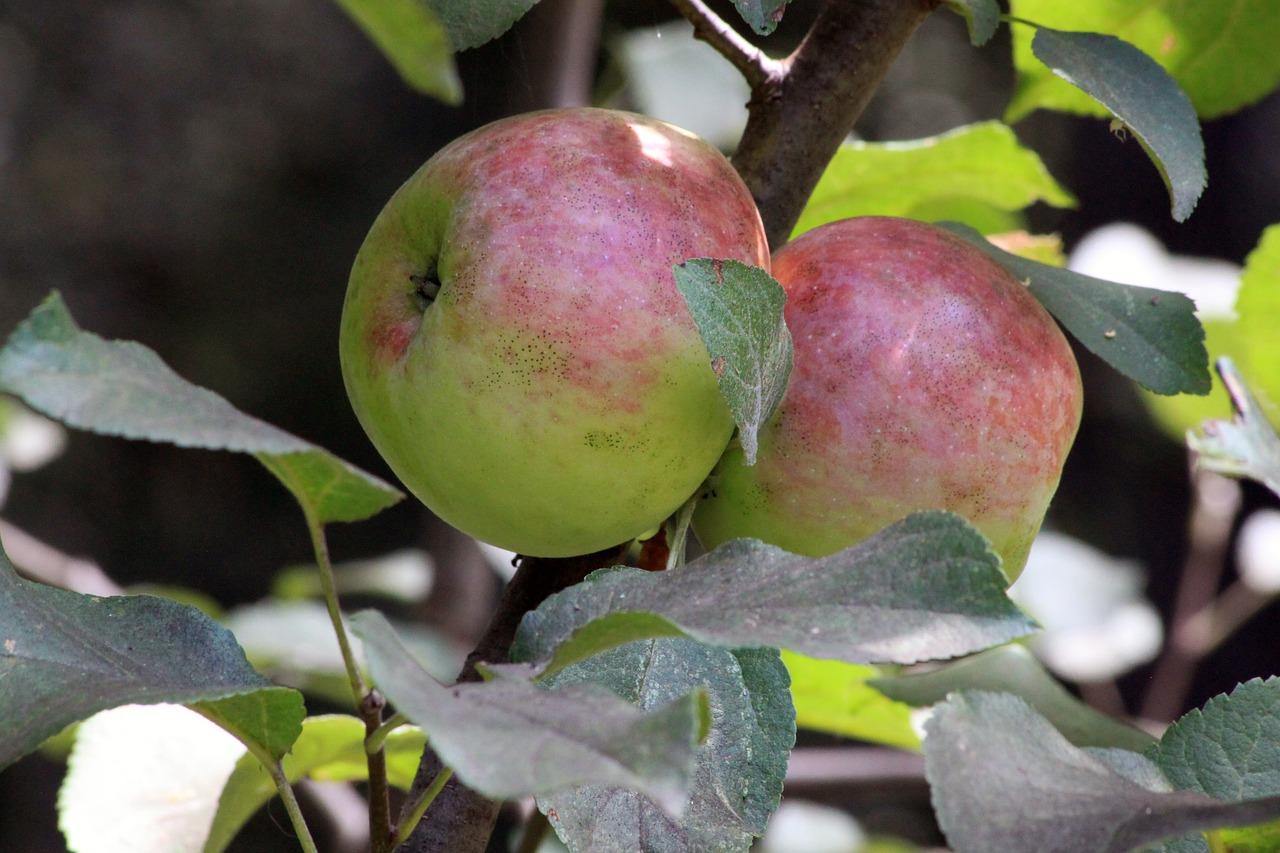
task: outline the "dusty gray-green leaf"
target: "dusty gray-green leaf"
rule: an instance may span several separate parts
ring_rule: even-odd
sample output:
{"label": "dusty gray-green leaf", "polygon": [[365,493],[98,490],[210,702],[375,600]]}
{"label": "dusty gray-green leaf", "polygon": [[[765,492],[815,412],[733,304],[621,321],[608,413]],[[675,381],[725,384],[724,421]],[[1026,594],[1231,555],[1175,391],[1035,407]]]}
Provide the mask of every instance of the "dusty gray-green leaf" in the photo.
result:
{"label": "dusty gray-green leaf", "polygon": [[1203,328],[1194,313],[1195,304],[1181,293],[1109,282],[1023,258],[993,246],[972,229],[956,223],[938,223],[973,243],[1029,286],[1030,291],[1081,344],[1117,370],[1157,394],[1207,394],[1211,387]]}
{"label": "dusty gray-green leaf", "polygon": [[1155,163],[1171,195],[1174,220],[1183,221],[1191,214],[1207,182],[1204,149],[1197,115],[1187,95],[1158,63],[1133,45],[1111,35],[1085,32],[1067,32],[1040,27],[1032,40],[1032,53],[1054,72],[1098,101],[1134,135]]}
{"label": "dusty gray-green leaf", "polygon": [[[1175,789],[1203,793],[1216,799],[1233,802],[1280,795],[1280,679],[1274,678],[1254,679],[1238,686],[1229,694],[1212,698],[1201,708],[1189,712],[1167,729],[1160,741],[1147,752]],[[1275,850],[1280,827],[1272,823],[1264,826],[1222,830],[1220,840],[1225,849],[1243,851]]]}
{"label": "dusty gray-green leaf", "polygon": [[219,395],[179,378],[153,351],[135,342],[109,341],[79,328],[56,292],[19,325],[0,352],[0,389],[23,399],[29,406],[70,426],[107,435],[169,443],[184,447],[252,453],[290,490],[308,515],[320,523],[363,520],[403,498],[400,492],[379,479],[361,471],[320,448],[238,410]]}
{"label": "dusty gray-green leaf", "polygon": [[1203,435],[1188,434],[1188,445],[1195,455],[1195,465],[1231,477],[1254,479],[1280,496],[1280,439],[1256,399],[1239,374],[1230,358],[1224,356],[1217,361],[1217,369],[1231,398],[1235,414],[1231,421],[1214,420],[1205,422],[1202,427]]}
{"label": "dusty gray-green leaf", "polygon": [[456,69],[449,40],[444,28],[429,6],[419,0],[337,0],[338,4],[349,14],[398,71],[404,81],[415,89],[451,105],[459,104],[462,100],[462,85]]}
{"label": "dusty gray-green leaf", "polygon": [[699,750],[688,805],[680,819],[673,819],[637,793],[606,786],[590,786],[542,797],[537,801],[571,851],[742,851],[746,851],[778,805],[795,730],[786,671],[776,651],[757,649],[726,650],[681,639],[660,639],[619,647],[563,671],[551,680],[557,690],[569,685],[601,684],[642,708],[653,708],[701,685],[709,691],[713,723],[707,738]]}
{"label": "dusty gray-green leaf", "polygon": [[626,630],[638,623],[666,636],[679,632],[702,642],[727,647],[787,648],[810,656],[860,663],[885,662],[908,663],[969,653],[1030,633],[1036,627],[1005,595],[1006,581],[984,539],[962,518],[949,512],[918,512],[848,549],[824,558],[800,557],[755,540],[733,540],[677,570],[653,573],[623,568],[597,572],[582,583],[549,598],[522,620],[511,654],[517,659],[548,664],[549,673],[610,647],[617,638],[636,639],[638,632]]}
{"label": "dusty gray-green leaf", "polygon": [[946,5],[966,19],[971,44],[976,47],[986,44],[995,34],[999,25],[1002,12],[997,0],[946,0]]}
{"label": "dusty gray-green leaf", "polygon": [[943,701],[950,693],[963,690],[975,690],[1012,693],[1027,701],[1072,743],[1078,746],[1111,747],[1138,752],[1152,745],[1156,740],[1144,731],[1101,713],[1072,696],[1056,679],[1049,675],[1025,647],[1016,644],[1003,646],[948,664],[929,672],[871,679],[868,683],[890,698],[919,708]]}
{"label": "dusty gray-green leaf", "polygon": [[787,3],[791,0],[734,0],[734,4],[741,16],[752,28],[757,34],[766,35],[772,33],[784,15]]}
{"label": "dusty gray-green leaf", "polygon": [[517,21],[536,4],[539,0],[421,0],[429,6],[446,30],[450,43],[455,50],[461,51],[476,47],[502,35]]}
{"label": "dusty gray-green leaf", "polygon": [[754,465],[759,427],[772,415],[785,393],[793,362],[792,341],[782,315],[786,297],[781,285],[763,270],[734,260],[698,258],[674,266],[675,282],[690,311],[711,359],[720,390],[734,416],[747,465]]}
{"label": "dusty gray-green leaf", "polygon": [[378,687],[404,716],[426,729],[435,752],[466,784],[493,798],[541,795],[589,784],[609,785],[642,792],[672,816],[680,813],[687,799],[698,739],[708,713],[706,692],[694,686],[645,713],[605,689],[586,685],[572,689],[546,690],[518,678],[496,678],[492,681],[445,687],[428,675],[408,652],[384,617],[375,611],[364,611],[351,618],[354,629],[363,640],[369,668]]}
{"label": "dusty gray-green leaf", "polygon": [[[928,220],[959,218],[961,210],[984,209],[1006,213],[1020,210],[1038,201],[1059,207],[1074,207],[1075,199],[1053,178],[1037,154],[1020,143],[1011,128],[999,121],[975,123],[924,139],[882,143],[855,141],[844,143],[824,171],[802,213],[792,236],[838,219],[866,215],[886,215]],[[983,224],[965,219],[972,226]]]}
{"label": "dusty gray-green leaf", "polygon": [[1153,790],[1138,782],[1147,776],[1134,762],[1075,747],[1024,701],[1006,693],[962,692],[938,705],[926,726],[925,761],[935,812],[955,853],[1080,853],[1125,853],[1198,830],[1256,823],[1280,816],[1280,796],[1227,804],[1194,792]]}
{"label": "dusty gray-green leaf", "polygon": [[0,720],[0,768],[13,762],[67,726],[100,711],[123,705],[169,703],[191,705],[242,739],[256,743],[278,759],[297,737],[305,711],[300,693],[273,685],[251,667],[230,632],[193,607],[150,596],[93,597],[22,580],[0,551]]}

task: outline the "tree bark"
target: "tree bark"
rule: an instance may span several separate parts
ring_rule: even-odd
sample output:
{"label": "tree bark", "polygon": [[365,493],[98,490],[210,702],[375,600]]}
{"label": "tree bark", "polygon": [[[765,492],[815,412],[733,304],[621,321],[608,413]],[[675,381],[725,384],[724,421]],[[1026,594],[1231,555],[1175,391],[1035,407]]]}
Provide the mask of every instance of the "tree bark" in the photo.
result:
{"label": "tree bark", "polygon": [[941,4],[942,0],[829,0],[800,46],[752,90],[748,122],[733,162],[754,196],[762,216],[771,247],[776,248],[786,242],[817,181],[882,82],[895,59],[922,21]]}

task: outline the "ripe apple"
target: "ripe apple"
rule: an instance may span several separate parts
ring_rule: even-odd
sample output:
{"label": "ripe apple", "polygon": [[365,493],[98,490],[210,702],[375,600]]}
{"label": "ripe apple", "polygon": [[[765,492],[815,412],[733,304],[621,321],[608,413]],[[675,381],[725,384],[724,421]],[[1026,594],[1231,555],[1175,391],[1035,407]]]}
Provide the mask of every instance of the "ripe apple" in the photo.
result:
{"label": "ripe apple", "polygon": [[697,490],[728,444],[734,426],[703,344],[673,280],[672,265],[693,257],[730,258],[768,269],[767,241],[752,197],[727,160],[709,144],[674,126],[629,113],[597,109],[566,109],[527,114],[489,124],[446,145],[400,188],[377,217],[354,262],[341,322],[340,351],[344,379],[353,408],[373,443],[405,486],[444,520],[483,541],[527,555],[553,557],[590,553],[652,531]]}
{"label": "ripe apple", "polygon": [[973,245],[936,226],[894,217],[861,217],[834,222],[804,234],[774,254],[772,272],[787,292],[785,317],[794,341],[794,367],[783,402],[761,431],[757,465],[747,468],[739,448],[729,448],[714,474],[714,490],[696,509],[693,529],[708,548],[735,537],[755,537],[797,553],[820,556],[848,547],[917,509],[946,509],[965,516],[992,542],[1011,580],[1020,572],[1056,487],[1080,420],[1083,390],[1073,352],[1053,319],[1020,282]]}

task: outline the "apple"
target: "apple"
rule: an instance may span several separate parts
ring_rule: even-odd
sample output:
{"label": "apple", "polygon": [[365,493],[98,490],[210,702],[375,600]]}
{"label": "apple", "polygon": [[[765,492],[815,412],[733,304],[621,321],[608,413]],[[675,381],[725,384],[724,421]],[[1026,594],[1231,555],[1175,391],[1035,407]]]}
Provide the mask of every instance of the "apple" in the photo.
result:
{"label": "apple", "polygon": [[693,529],[707,548],[736,537],[755,537],[796,553],[821,556],[846,548],[915,510],[946,509],[964,516],[990,540],[1011,580],[1020,572],[1055,490],[1081,417],[1082,385],[1072,350],[1053,319],[1022,283],[970,243],[934,225],[892,217],[860,217],[831,223],[802,235],[774,254],[772,271],[787,293],[785,318],[794,340],[794,367],[784,400],[761,431],[757,464],[747,468],[740,448],[730,447],[713,476],[714,490],[696,508]]}
{"label": "apple", "polygon": [[500,120],[452,141],[422,166],[388,201],[357,254],[344,304],[340,335],[341,370],[354,412],[379,452],[407,488],[445,521],[485,542],[529,556],[558,557],[594,552],[650,532],[695,493],[727,446],[734,425],[705,348],[673,280],[672,265],[694,257],[729,258],[768,269],[768,246],[754,199],[724,156],[710,144],[667,123],[619,111],[585,108],[544,111]]}

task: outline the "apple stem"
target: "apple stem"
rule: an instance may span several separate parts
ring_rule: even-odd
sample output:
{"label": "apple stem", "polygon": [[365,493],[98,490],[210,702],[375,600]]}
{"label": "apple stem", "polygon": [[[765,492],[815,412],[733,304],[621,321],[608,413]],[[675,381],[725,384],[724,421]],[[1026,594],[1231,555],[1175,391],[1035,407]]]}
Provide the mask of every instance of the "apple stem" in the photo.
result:
{"label": "apple stem", "polygon": [[424,274],[410,276],[410,280],[415,286],[414,294],[423,309],[435,300],[441,288],[441,283],[438,279],[438,273],[434,269]]}

